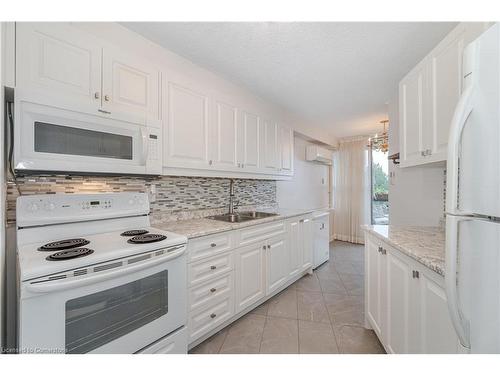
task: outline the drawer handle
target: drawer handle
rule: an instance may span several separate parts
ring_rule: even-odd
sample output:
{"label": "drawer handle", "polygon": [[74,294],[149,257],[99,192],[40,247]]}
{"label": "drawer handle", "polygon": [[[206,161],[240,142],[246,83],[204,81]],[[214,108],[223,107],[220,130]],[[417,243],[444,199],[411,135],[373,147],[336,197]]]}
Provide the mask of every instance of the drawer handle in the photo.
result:
{"label": "drawer handle", "polygon": [[211,243],[210,246],[212,247],[216,247],[217,246],[216,243]]}
{"label": "drawer handle", "polygon": [[213,319],[217,316],[215,313],[213,313],[209,316]]}
{"label": "drawer handle", "polygon": [[213,264],[210,268],[211,270],[215,270],[217,267],[214,265]]}
{"label": "drawer handle", "polygon": [[215,288],[211,288],[210,291],[212,293],[216,292],[217,289]]}

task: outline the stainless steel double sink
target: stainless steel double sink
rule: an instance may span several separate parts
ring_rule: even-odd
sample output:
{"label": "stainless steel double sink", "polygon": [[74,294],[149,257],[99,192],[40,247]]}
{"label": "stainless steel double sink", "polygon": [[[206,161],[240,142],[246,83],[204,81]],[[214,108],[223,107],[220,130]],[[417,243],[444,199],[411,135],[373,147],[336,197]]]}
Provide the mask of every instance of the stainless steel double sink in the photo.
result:
{"label": "stainless steel double sink", "polygon": [[279,215],[277,213],[273,213],[254,211],[247,211],[245,212],[241,212],[230,214],[229,213],[206,217],[209,219],[227,222],[232,223],[237,223],[260,219]]}

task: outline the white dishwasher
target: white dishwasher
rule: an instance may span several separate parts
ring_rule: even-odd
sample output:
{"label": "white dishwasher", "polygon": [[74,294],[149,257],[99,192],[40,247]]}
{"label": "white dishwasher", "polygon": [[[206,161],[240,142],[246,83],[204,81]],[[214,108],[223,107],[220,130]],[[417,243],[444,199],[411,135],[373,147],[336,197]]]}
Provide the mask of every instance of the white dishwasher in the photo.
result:
{"label": "white dishwasher", "polygon": [[314,229],[314,247],[313,268],[316,268],[325,262],[329,260],[329,212],[323,212],[318,214],[313,217]]}

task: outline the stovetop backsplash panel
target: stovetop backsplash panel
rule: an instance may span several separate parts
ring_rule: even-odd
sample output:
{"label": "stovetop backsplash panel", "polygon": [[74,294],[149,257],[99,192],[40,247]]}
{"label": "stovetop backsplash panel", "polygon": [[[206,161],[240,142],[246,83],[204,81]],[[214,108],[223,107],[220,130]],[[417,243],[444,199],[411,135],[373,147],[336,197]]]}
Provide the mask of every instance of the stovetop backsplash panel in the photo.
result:
{"label": "stovetop backsplash panel", "polygon": [[[221,178],[183,177],[165,176],[155,177],[105,176],[83,176],[48,175],[44,176],[25,176],[16,178],[21,195],[68,193],[149,192],[153,184],[156,188],[156,201],[151,203],[151,221],[154,222],[203,217],[227,211],[229,200],[229,179]],[[276,207],[276,182],[268,180],[254,180],[236,179],[235,184],[236,201],[239,201],[241,209],[251,209],[259,207]],[[11,223],[15,221],[16,201],[19,194],[17,189],[13,183],[9,183],[7,187],[7,220]]]}

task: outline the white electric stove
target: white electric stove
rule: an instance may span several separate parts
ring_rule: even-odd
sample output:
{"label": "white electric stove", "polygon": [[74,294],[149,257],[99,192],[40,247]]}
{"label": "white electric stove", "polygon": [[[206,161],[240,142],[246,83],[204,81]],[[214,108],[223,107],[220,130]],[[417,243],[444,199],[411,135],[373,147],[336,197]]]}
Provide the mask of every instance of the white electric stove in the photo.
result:
{"label": "white electric stove", "polygon": [[187,353],[186,314],[186,237],[152,228],[149,221],[149,203],[146,193],[108,193],[102,194],[65,194],[22,196],[17,201],[17,226],[19,297],[19,352],[26,353],[133,353],[139,352]]}

